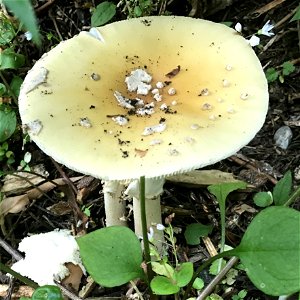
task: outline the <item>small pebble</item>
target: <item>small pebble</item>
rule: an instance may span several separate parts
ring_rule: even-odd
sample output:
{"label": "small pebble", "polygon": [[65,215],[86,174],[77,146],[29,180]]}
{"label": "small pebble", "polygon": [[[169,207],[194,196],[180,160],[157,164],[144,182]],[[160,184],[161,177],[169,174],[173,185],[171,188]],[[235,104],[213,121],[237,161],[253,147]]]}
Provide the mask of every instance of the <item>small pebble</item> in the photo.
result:
{"label": "small pebble", "polygon": [[274,135],[274,139],[276,146],[277,146],[282,149],[285,150],[287,149],[290,143],[293,136],[292,130],[291,130],[289,126],[282,126],[276,131]]}

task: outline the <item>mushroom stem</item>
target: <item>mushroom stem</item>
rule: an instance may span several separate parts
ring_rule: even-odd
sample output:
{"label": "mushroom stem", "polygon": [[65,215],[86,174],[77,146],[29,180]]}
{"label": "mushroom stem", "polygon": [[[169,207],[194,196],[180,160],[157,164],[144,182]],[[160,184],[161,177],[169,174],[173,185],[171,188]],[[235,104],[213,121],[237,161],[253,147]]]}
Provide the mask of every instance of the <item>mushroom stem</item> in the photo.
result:
{"label": "mushroom stem", "polygon": [[[163,231],[157,230],[156,225],[158,224],[162,224],[161,208],[160,201],[160,196],[163,191],[163,187],[165,180],[164,178],[156,179],[151,178],[146,180],[146,205],[145,203],[146,208],[147,230],[149,231],[151,226],[153,230],[153,235],[151,239],[153,244],[157,247],[157,249],[161,254],[163,239],[164,241]],[[134,218],[135,232],[137,236],[142,236],[141,206],[139,194],[139,188],[138,181],[132,181],[129,185],[125,193],[133,197],[133,212]]]}
{"label": "mushroom stem", "polygon": [[127,223],[124,217],[125,215],[126,204],[124,200],[122,199],[121,194],[122,196],[123,185],[116,181],[111,181],[105,180],[103,186],[104,200],[106,220],[106,226],[118,225],[127,226]]}

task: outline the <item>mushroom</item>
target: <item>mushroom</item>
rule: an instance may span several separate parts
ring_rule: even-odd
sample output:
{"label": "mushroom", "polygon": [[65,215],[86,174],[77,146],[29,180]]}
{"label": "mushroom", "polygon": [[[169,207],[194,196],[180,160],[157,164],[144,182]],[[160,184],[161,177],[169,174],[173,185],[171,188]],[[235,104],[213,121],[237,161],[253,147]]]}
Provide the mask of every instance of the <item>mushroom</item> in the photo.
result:
{"label": "mushroom", "polygon": [[[61,43],[41,58],[27,75],[22,86],[19,99],[19,106],[22,122],[33,140],[43,151],[71,169],[103,179],[108,184],[113,198],[120,197],[119,183],[144,176],[148,179],[161,179],[160,187],[165,176],[191,170],[215,163],[235,153],[249,142],[263,125],[268,107],[268,93],[267,82],[259,60],[246,40],[234,30],[224,25],[198,19],[169,16],[156,16],[121,21],[85,32]],[[154,206],[155,222],[161,220],[158,194],[149,196],[157,200],[147,202],[147,210]],[[105,201],[107,219],[114,212],[116,203]],[[111,218],[110,225],[119,220],[123,207],[121,202],[118,215]],[[138,205],[135,201],[134,210],[137,215]],[[149,218],[148,225],[153,223]],[[136,228],[137,234],[142,232]]]}

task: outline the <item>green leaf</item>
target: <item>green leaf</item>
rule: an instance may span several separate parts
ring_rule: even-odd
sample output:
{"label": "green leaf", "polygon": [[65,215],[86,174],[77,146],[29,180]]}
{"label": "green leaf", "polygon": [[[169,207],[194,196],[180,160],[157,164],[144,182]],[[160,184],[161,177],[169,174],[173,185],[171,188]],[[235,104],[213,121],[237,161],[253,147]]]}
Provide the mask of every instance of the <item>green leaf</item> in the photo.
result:
{"label": "green leaf", "polygon": [[280,206],[273,206],[265,209],[258,214],[249,225],[244,235],[240,244],[236,249],[229,251],[231,254],[239,256],[243,264],[250,279],[256,287],[266,294],[274,296],[287,295],[300,291],[300,220],[300,212],[291,208]]}
{"label": "green leaf", "polygon": [[23,80],[22,78],[18,76],[14,76],[10,84],[10,87],[12,91],[16,97],[19,97],[20,89],[22,82],[23,84]]}
{"label": "green leaf", "polygon": [[274,68],[272,67],[273,68],[269,68],[267,69],[265,74],[268,82],[270,83],[275,81],[277,80],[279,76],[279,72]]}
{"label": "green leaf", "polygon": [[293,72],[294,72],[296,68],[293,63],[289,62],[291,61],[287,61],[283,63],[282,66],[282,72],[283,76],[285,76],[289,75]]}
{"label": "green leaf", "polygon": [[192,285],[194,289],[201,290],[204,286],[204,282],[201,278],[197,277],[193,283],[193,285]]}
{"label": "green leaf", "polygon": [[19,68],[23,66],[25,62],[25,56],[21,54],[15,53],[12,49],[8,48],[7,48],[0,53],[0,70],[9,69],[15,69]]}
{"label": "green leaf", "polygon": [[219,267],[220,261],[221,263],[221,268],[222,270],[224,266],[225,268],[226,262],[224,259],[218,259],[214,261],[211,265],[209,269],[209,274],[213,275],[217,275],[220,272]]}
{"label": "green leaf", "polygon": [[143,258],[140,243],[137,237],[129,228],[121,226],[112,226],[106,228],[100,229],[79,238],[77,240],[79,247],[82,260],[85,267],[94,280],[99,284],[106,287],[112,287],[121,285],[137,278],[143,278],[144,274],[141,265]]}
{"label": "green leaf", "polygon": [[107,1],[104,1],[97,6],[93,13],[91,17],[91,26],[94,27],[95,27],[103,25],[112,19],[116,13],[116,5],[111,2]]}
{"label": "green leaf", "polygon": [[0,83],[0,96],[4,95],[5,94],[7,90],[5,85],[2,83]]}
{"label": "green leaf", "polygon": [[156,276],[151,280],[150,285],[150,286],[154,294],[161,295],[169,295],[178,293],[180,289],[173,281],[171,281],[173,280],[163,276]]}
{"label": "green leaf", "polygon": [[31,299],[34,300],[62,300],[65,298],[63,298],[60,290],[59,287],[50,285],[46,285],[36,289],[32,295]]}
{"label": "green leaf", "polygon": [[180,264],[180,266],[175,270],[174,277],[177,286],[182,287],[186,286],[191,280],[193,276],[193,264],[190,262],[187,262]]}
{"label": "green leaf", "polygon": [[0,143],[8,139],[14,132],[16,128],[17,120],[15,111],[4,105],[1,105],[0,108]]}
{"label": "green leaf", "polygon": [[228,183],[224,183],[212,185],[211,184],[208,188],[209,192],[213,194],[216,198],[220,205],[222,204],[225,205],[225,201],[230,192],[240,189],[243,189],[247,187],[247,183],[241,181],[239,182]]}
{"label": "green leaf", "polygon": [[200,244],[200,237],[207,236],[212,232],[213,226],[211,225],[204,225],[200,223],[193,223],[188,225],[184,233],[184,234],[187,244],[192,245],[196,245]]}
{"label": "green leaf", "polygon": [[296,12],[293,17],[290,21],[290,22],[300,20],[300,6],[299,6]]}
{"label": "green leaf", "polygon": [[166,276],[164,277],[172,278],[174,274],[174,268],[170,265],[167,263],[161,262],[151,262],[152,268],[155,273],[159,275]]}
{"label": "green leaf", "polygon": [[138,17],[142,16],[142,12],[143,13],[140,7],[141,6],[135,6],[134,9],[134,14],[137,18]]}
{"label": "green leaf", "polygon": [[4,3],[13,13],[20,21],[20,22],[24,24],[24,26],[27,30],[31,32],[33,41],[39,46],[41,42],[38,28],[37,24],[37,20],[30,0],[17,0],[19,1],[13,0],[15,1],[9,0],[3,0]]}
{"label": "green leaf", "polygon": [[254,203],[258,206],[261,207],[265,207],[270,206],[273,202],[273,197],[271,192],[259,192],[257,193],[256,193],[253,199]]}
{"label": "green leaf", "polygon": [[8,44],[12,41],[16,34],[14,25],[12,24],[11,20],[10,20],[2,13],[0,16],[0,45],[3,46],[7,45]]}
{"label": "green leaf", "polygon": [[278,181],[273,190],[273,196],[275,205],[279,205],[277,206],[283,205],[288,200],[292,190],[292,175],[291,171],[287,171],[283,177]]}

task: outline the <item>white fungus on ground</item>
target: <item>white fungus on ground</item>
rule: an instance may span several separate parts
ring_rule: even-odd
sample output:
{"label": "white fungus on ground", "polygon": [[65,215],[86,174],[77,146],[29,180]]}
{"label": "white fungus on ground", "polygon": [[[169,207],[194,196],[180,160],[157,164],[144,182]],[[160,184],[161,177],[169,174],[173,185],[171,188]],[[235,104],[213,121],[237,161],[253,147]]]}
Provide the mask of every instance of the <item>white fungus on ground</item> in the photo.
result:
{"label": "white fungus on ground", "polygon": [[155,94],[159,94],[159,90],[156,88],[154,89],[152,89],[151,93],[155,95]]}
{"label": "white fungus on ground", "polygon": [[80,258],[79,248],[74,236],[71,235],[69,230],[56,230],[51,232],[33,235],[22,240],[19,245],[19,250],[25,253],[25,258],[13,264],[12,269],[17,272],[37,282],[40,286],[45,285],[54,285],[54,279],[60,281],[69,275],[69,270],[64,264],[69,262],[80,266],[84,273],[85,271]]}
{"label": "white fungus on ground", "polygon": [[143,132],[142,135],[144,136],[151,135],[155,133],[163,132],[166,128],[167,127],[165,122],[155,125],[147,127],[145,127]]}
{"label": "white fungus on ground", "polygon": [[133,71],[131,71],[130,76],[125,77],[125,82],[127,85],[127,90],[131,92],[136,91],[137,94],[146,95],[148,94],[152,87],[149,83],[151,82],[152,78],[152,76],[148,74],[145,70],[141,69],[137,69]]}

